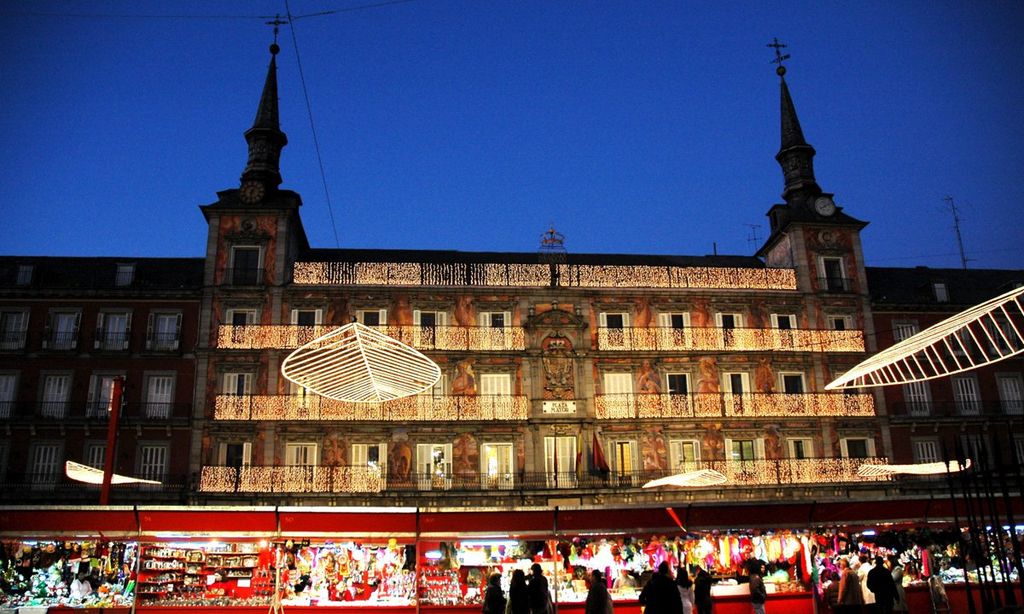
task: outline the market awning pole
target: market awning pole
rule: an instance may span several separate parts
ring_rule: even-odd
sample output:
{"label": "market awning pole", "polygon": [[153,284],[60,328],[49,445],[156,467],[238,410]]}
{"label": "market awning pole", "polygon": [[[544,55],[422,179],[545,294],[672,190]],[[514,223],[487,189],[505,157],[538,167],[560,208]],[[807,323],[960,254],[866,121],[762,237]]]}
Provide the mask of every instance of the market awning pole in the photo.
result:
{"label": "market awning pole", "polygon": [[105,452],[104,471],[100,497],[100,505],[109,505],[110,493],[112,478],[114,472],[115,452],[120,411],[123,392],[124,377],[118,376],[113,379],[110,402],[107,440]]}
{"label": "market awning pole", "polygon": [[[945,444],[942,447],[943,460],[946,466],[946,479],[953,511],[954,521],[958,545],[962,555],[966,559],[967,547],[964,538],[958,510],[955,486],[950,467],[950,459]],[[972,614],[975,614],[975,607],[970,580],[966,572],[966,562],[965,563],[964,579],[967,598],[968,611]],[[926,544],[922,557],[924,558],[929,556],[928,547]],[[963,469],[963,465],[958,465],[958,468]],[[934,606],[934,596],[933,598],[933,608]],[[933,571],[929,568],[930,573]]]}

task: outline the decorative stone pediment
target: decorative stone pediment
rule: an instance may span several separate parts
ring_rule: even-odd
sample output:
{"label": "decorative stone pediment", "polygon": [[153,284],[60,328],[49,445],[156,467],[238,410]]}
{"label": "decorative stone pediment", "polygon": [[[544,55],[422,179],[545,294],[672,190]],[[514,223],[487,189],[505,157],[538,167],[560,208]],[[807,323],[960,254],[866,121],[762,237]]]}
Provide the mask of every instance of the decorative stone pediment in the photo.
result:
{"label": "decorative stone pediment", "polygon": [[544,328],[565,329],[585,329],[588,325],[584,318],[579,315],[560,309],[550,309],[538,314],[530,314],[524,324],[525,328],[530,329],[544,327]]}

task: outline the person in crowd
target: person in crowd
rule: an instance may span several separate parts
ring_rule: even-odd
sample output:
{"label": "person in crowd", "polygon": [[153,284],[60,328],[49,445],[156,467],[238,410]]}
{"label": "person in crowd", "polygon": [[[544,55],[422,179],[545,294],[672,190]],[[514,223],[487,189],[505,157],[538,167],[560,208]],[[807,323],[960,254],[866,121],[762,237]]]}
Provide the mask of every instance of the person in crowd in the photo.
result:
{"label": "person in crowd", "polygon": [[849,561],[845,558],[841,558],[839,561],[840,574],[839,581],[840,586],[839,591],[839,603],[840,607],[839,612],[846,614],[860,614],[864,601],[860,581],[856,572],[850,566]]}
{"label": "person in crowd", "polygon": [[899,561],[898,557],[891,554],[888,558],[888,567],[892,576],[896,589],[897,597],[893,609],[894,612],[907,612],[908,608],[903,582],[904,571],[902,566]]}
{"label": "person in crowd", "polygon": [[868,614],[877,614],[877,610],[875,597],[873,592],[868,589],[867,582],[867,577],[874,566],[867,554],[863,553],[859,555],[859,565],[856,570],[857,575],[860,581],[864,607],[864,611]]}
{"label": "person in crowd", "polygon": [[613,589],[626,588],[634,588],[638,585],[636,579],[627,568],[622,568],[619,575],[615,580],[613,584]]}
{"label": "person in crowd", "polygon": [[898,597],[897,589],[891,573],[885,565],[883,557],[876,556],[873,567],[867,574],[867,587],[872,592],[876,606],[876,611],[882,614],[892,614],[894,605]]}
{"label": "person in crowd", "polygon": [[694,583],[694,601],[698,614],[711,614],[712,608],[711,588],[713,583],[713,580],[705,568],[699,567]]}
{"label": "person in crowd", "polygon": [[683,614],[692,614],[694,605],[693,581],[691,580],[685,567],[678,567],[676,577],[676,583],[682,602]]}
{"label": "person in crowd", "polygon": [[534,563],[531,568],[531,575],[528,586],[529,607],[532,614],[548,614],[548,605],[550,602],[550,594],[548,588],[548,583],[542,572],[540,564]]}
{"label": "person in crowd", "polygon": [[530,614],[529,596],[525,572],[519,568],[513,571],[510,582],[509,595],[509,614]]}
{"label": "person in crowd", "polygon": [[822,596],[823,601],[829,612],[837,613],[841,611],[839,607],[839,592],[840,584],[836,573],[828,569],[822,570],[822,579],[827,585],[824,590]]}
{"label": "person in crowd", "polygon": [[593,570],[589,589],[585,604],[585,614],[613,614],[613,609],[612,601],[607,589],[606,582],[600,570]]}
{"label": "person in crowd", "polygon": [[494,573],[489,576],[487,586],[485,591],[482,610],[483,614],[505,614],[507,602],[501,587],[501,577],[500,573]]}
{"label": "person in crowd", "polygon": [[644,614],[681,614],[683,608],[679,592],[670,574],[670,565],[664,561],[659,564],[657,571],[643,589],[639,597],[639,603],[645,607]]}
{"label": "person in crowd", "polygon": [[765,605],[767,598],[767,593],[763,578],[765,571],[764,565],[759,561],[754,560],[750,566],[749,575],[749,584],[751,603],[754,614],[765,614]]}

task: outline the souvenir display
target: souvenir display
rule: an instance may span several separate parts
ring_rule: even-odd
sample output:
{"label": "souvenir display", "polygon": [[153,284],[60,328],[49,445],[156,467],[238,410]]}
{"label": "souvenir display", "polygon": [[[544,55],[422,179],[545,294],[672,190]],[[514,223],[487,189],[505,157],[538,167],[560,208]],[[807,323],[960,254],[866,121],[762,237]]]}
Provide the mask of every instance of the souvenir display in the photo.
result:
{"label": "souvenir display", "polygon": [[10,609],[26,607],[119,607],[132,605],[136,586],[137,543],[130,542],[81,541],[12,541],[0,543],[0,607]]}

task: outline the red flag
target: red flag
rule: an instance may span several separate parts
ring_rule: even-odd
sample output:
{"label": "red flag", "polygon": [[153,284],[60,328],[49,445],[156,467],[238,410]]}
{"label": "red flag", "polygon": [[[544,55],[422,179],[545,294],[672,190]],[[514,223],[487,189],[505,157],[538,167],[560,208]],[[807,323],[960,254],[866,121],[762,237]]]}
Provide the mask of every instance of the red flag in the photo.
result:
{"label": "red flag", "polygon": [[592,453],[593,455],[592,462],[594,469],[604,473],[610,472],[610,467],[605,457],[600,441],[596,433],[593,434],[592,449]]}

